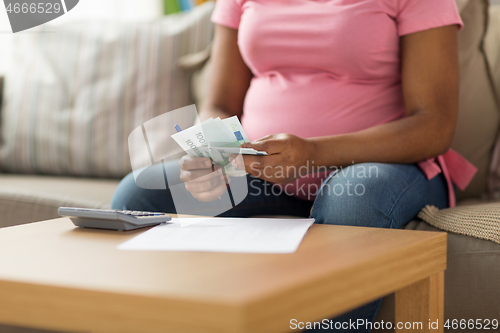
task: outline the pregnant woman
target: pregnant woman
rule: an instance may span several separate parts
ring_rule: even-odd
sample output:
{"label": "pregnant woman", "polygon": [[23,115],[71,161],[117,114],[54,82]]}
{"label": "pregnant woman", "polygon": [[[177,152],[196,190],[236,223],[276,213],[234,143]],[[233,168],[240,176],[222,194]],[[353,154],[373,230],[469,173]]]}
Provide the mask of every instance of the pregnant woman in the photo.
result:
{"label": "pregnant woman", "polygon": [[[474,167],[449,148],[457,119],[459,78],[457,46],[457,32],[462,23],[454,0],[218,0],[212,19],[216,26],[212,57],[213,74],[208,97],[200,111],[200,119],[239,116],[251,142],[243,146],[267,152],[269,156],[247,156],[233,160],[234,165],[248,172],[248,195],[243,201],[219,216],[291,215],[316,218],[316,223],[389,228],[401,228],[415,217],[422,207],[429,205],[445,208],[455,204],[454,185],[464,189],[475,172]],[[179,161],[162,166],[168,176],[176,174],[184,192],[180,194],[185,207],[194,207],[191,213],[211,215],[215,204],[227,193],[226,177],[214,170],[209,159],[184,157]],[[176,212],[170,189],[149,190],[138,187],[130,174],[120,184],[113,199],[112,208],[120,209]],[[378,300],[334,320],[342,322],[358,319],[374,320],[382,301]],[[328,171],[317,173],[318,166]]]}

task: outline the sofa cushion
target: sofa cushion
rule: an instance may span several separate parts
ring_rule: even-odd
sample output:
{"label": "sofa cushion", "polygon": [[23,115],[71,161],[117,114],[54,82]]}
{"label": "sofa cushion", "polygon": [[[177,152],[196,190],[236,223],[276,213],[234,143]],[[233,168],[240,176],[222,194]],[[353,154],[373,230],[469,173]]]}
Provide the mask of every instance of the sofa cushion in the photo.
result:
{"label": "sofa cushion", "polygon": [[0,152],[0,169],[7,172],[109,177],[122,177],[131,171],[127,140],[130,133],[145,122],[166,112],[192,104],[189,86],[189,74],[177,68],[177,60],[180,56],[205,49],[213,38],[213,26],[210,20],[213,4],[208,2],[188,12],[169,16],[157,21],[145,23],[109,22],[72,23],[55,26],[42,26],[35,29],[35,33],[14,35],[14,62],[5,78],[6,88],[1,122],[3,142]]}
{"label": "sofa cushion", "polygon": [[111,198],[119,182],[118,180],[61,177],[53,176],[31,176],[0,174],[0,210],[2,214],[0,221],[0,228],[32,222],[50,219],[58,217],[57,210],[60,206],[66,206],[96,208],[110,208]]}
{"label": "sofa cushion", "polygon": [[[500,5],[490,7],[490,18],[488,30],[485,39],[485,50],[492,78],[494,82],[496,92],[497,100],[500,106]],[[500,135],[497,140],[492,159],[490,172],[491,172],[488,183],[490,198],[500,198]]]}
{"label": "sofa cushion", "polygon": [[485,38],[484,46],[485,52],[488,62],[489,67],[491,72],[497,98],[500,102],[500,5],[490,6],[489,15],[489,20],[488,29]]}
{"label": "sofa cushion", "polygon": [[458,35],[461,83],[460,84],[460,105],[457,125],[455,135],[451,147],[460,153],[477,167],[478,171],[471,183],[464,192],[458,191],[457,196],[459,200],[478,196],[486,192],[486,186],[491,154],[496,140],[500,119],[500,115],[483,50],[483,41],[487,25],[488,7],[488,0],[471,0],[465,1],[458,1],[461,16],[464,22],[464,28]]}

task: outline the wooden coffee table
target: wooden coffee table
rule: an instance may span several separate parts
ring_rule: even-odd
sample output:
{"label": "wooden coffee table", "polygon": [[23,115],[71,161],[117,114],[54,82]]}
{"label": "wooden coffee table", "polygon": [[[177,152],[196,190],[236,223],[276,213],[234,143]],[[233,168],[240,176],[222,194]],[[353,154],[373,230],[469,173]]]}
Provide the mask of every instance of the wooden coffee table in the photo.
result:
{"label": "wooden coffee table", "polygon": [[396,291],[396,322],[406,323],[423,322],[421,332],[427,332],[429,320],[439,320],[441,333],[443,320],[444,274],[446,267],[446,233],[319,225],[313,225],[296,253],[275,255],[186,252],[151,252],[119,251],[116,246],[144,231],[116,232],[75,228],[69,219],[57,219],[22,226],[0,229],[0,322],[6,324],[76,332],[254,332],[258,333],[292,331],[291,323],[318,321],[338,315],[380,297]]}

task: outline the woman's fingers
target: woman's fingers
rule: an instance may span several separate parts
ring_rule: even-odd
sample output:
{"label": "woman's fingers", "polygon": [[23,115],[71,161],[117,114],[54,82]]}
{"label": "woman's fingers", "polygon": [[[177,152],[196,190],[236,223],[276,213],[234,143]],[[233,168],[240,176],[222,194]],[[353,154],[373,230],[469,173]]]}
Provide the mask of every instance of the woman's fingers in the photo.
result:
{"label": "woman's fingers", "polygon": [[195,180],[185,182],[185,186],[188,191],[192,193],[198,193],[207,192],[212,190],[217,187],[220,183],[226,184],[227,177],[225,180],[224,176],[220,175],[219,177],[214,177],[208,180],[203,181],[199,181]]}
{"label": "woman's fingers", "polygon": [[221,165],[213,165],[211,160],[208,158],[185,156],[178,162],[181,170],[180,177],[183,182],[184,182],[186,190],[190,192],[193,197],[202,202],[210,202],[215,200],[221,196],[227,189],[227,184],[230,182],[228,177],[223,174]]}
{"label": "woman's fingers", "polygon": [[232,154],[230,157],[230,161],[234,167],[239,168],[237,169],[243,170],[244,168],[244,164],[243,155],[239,154]]}
{"label": "woman's fingers", "polygon": [[227,190],[226,182],[222,181],[216,186],[212,190],[193,194],[194,197],[198,200],[202,202],[211,202],[216,200],[222,196]]}
{"label": "woman's fingers", "polygon": [[216,165],[213,170],[212,168],[192,170],[188,171],[184,170],[181,170],[181,175],[180,177],[183,182],[192,181],[197,181],[201,182],[204,181],[209,180],[212,178],[218,177],[223,174],[222,173],[222,167],[218,165]]}
{"label": "woman's fingers", "polygon": [[181,158],[179,162],[179,167],[180,165],[181,170],[193,170],[211,168],[212,166],[212,162],[209,158],[199,157],[194,157],[188,156],[186,155]]}
{"label": "woman's fingers", "polygon": [[268,153],[268,155],[277,154],[283,152],[286,148],[289,141],[285,135],[278,134],[280,135],[275,135],[267,136],[258,140],[248,143],[242,144],[241,148],[252,148],[259,151],[264,151]]}

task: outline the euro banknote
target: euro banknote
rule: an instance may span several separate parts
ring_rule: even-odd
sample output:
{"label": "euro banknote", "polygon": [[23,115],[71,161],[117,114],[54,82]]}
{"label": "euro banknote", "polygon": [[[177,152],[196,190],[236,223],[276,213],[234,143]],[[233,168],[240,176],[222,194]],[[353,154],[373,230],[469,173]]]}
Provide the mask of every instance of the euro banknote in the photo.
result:
{"label": "euro banknote", "polygon": [[248,137],[243,128],[237,116],[224,119],[216,118],[211,118],[186,129],[179,129],[177,126],[177,132],[171,136],[189,156],[210,158],[214,163],[223,166],[226,174],[229,176],[246,176],[245,170],[239,170],[233,167],[229,160],[230,156],[235,153],[258,155],[265,155],[265,152],[259,152],[251,148],[239,148],[241,144],[249,142]]}

